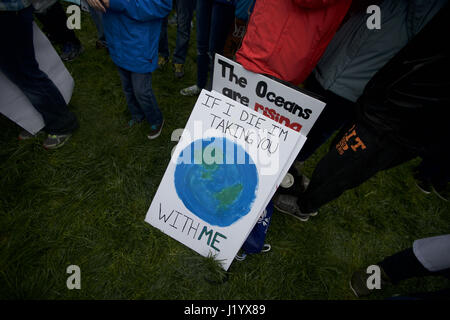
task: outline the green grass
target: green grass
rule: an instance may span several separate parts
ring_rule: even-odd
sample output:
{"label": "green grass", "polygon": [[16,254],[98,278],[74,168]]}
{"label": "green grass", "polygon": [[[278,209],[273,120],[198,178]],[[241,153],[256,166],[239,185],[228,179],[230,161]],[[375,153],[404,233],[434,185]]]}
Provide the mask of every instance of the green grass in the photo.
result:
{"label": "green grass", "polygon": [[[4,117],[0,118],[1,129],[0,138],[0,298],[7,299],[296,299],[355,299],[347,285],[352,272],[410,246],[415,239],[449,232],[450,220],[449,205],[433,195],[423,195],[415,186],[410,171],[418,163],[417,159],[386,172],[381,172],[358,188],[346,192],[338,199],[321,208],[319,215],[304,223],[275,211],[267,238],[273,249],[269,253],[254,255],[241,262],[234,261],[227,275],[210,259],[206,259],[144,222],[145,216],[168,163],[171,151],[175,143],[170,141],[172,130],[184,127],[196,100],[178,95],[179,90],[194,83],[196,78],[194,33],[192,38],[184,79],[175,80],[171,67],[164,71],[156,71],[153,76],[153,87],[166,120],[162,134],[158,139],[150,141],[146,138],[147,124],[126,130],[128,116],[117,70],[106,53],[95,49],[96,31],[88,15],[82,14],[82,28],[78,34],[86,50],[77,60],[66,64],[76,83],[70,106],[80,120],[80,128],[63,149],[48,152],[41,147],[41,140],[19,142],[16,137],[20,129]],[[439,289],[450,285],[449,281],[439,278],[410,279],[399,285],[374,294],[369,299],[382,299],[395,294]],[[73,264],[81,267],[81,290],[68,290],[66,268]],[[306,164],[306,173],[310,174],[328,146],[324,145]],[[169,26],[170,46],[175,47],[175,27]]]}

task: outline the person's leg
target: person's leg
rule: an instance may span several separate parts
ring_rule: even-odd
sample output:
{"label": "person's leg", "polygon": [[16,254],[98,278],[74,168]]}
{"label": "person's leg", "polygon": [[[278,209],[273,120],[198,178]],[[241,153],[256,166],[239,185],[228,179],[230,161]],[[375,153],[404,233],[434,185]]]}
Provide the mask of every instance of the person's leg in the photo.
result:
{"label": "person's leg", "polygon": [[360,123],[359,123],[346,130],[341,131],[346,133],[339,135],[340,140],[336,146],[332,147],[328,153],[320,160],[314,171],[307,189],[304,193],[299,196],[298,204],[301,211],[307,213],[312,212],[316,212],[320,207],[338,197],[345,191],[354,188],[358,186],[380,171],[389,169],[411,159],[417,155],[400,146],[392,142],[385,136],[378,135]]}
{"label": "person's leg", "polygon": [[235,6],[218,2],[214,2],[212,7],[211,18],[210,43],[209,50],[212,56],[216,53],[223,54],[223,52],[227,36],[233,24],[234,18]]}
{"label": "person's leg", "polygon": [[156,98],[152,89],[152,74],[150,73],[143,74],[131,72],[131,78],[134,95],[139,104],[140,107],[151,127],[154,126],[159,126],[163,121],[163,117],[162,113],[159,108]]}
{"label": "person's leg", "polygon": [[174,51],[173,60],[173,64],[184,64],[186,59],[189,43],[191,31],[191,23],[196,2],[195,0],[179,0],[177,3],[177,29],[176,46]]}
{"label": "person's leg", "polygon": [[431,193],[433,190],[442,200],[448,201],[449,197],[448,193],[450,178],[450,169],[449,165],[450,161],[450,156],[446,150],[442,150],[438,145],[422,155],[422,161],[418,167],[414,171],[414,176],[417,186],[425,193]]}
{"label": "person's leg", "polygon": [[[89,9],[91,17],[96,27],[98,35],[98,43],[102,45],[103,47],[107,47],[106,40],[104,32],[103,23],[103,13],[100,11],[94,9],[94,8],[89,6]],[[96,46],[99,47],[99,45]]]}
{"label": "person's leg", "polygon": [[412,248],[408,248],[383,259],[381,262],[376,264],[381,267],[388,277],[391,282],[395,284],[405,279],[416,277],[421,277],[433,274],[425,268],[416,257],[414,253]]}
{"label": "person's leg", "polygon": [[71,133],[78,128],[78,122],[74,114],[70,112],[66,103],[63,97],[58,89],[45,73],[41,71],[35,57],[33,38],[33,10],[31,6],[18,12],[0,12],[0,30],[8,30],[8,32],[0,32],[0,42],[8,45],[3,47],[0,51],[0,68],[7,77],[20,88],[43,118],[45,123],[45,131],[52,135],[62,135]]}
{"label": "person's leg", "polygon": [[168,16],[162,20],[161,31],[159,41],[159,46],[158,48],[159,56],[167,60],[168,60],[170,54],[169,50],[168,37]]}
{"label": "person's leg", "polygon": [[43,13],[36,14],[36,16],[42,24],[45,32],[48,34],[51,41],[62,46],[61,60],[65,61],[70,61],[76,58],[83,50],[81,43],[75,34],[75,32],[67,27],[67,16],[62,6],[59,1],[57,1]]}
{"label": "person's leg", "polygon": [[128,124],[131,126],[136,123],[141,121],[145,118],[145,114],[141,109],[139,103],[136,98],[133,88],[132,77],[132,72],[131,72],[120,67],[118,67],[119,75],[122,83],[122,87],[124,92],[127,103],[127,105],[131,115],[131,119]]}
{"label": "person's leg", "polygon": [[73,30],[67,29],[67,16],[64,9],[59,1],[57,1],[43,13],[35,13],[35,15],[42,24],[44,32],[48,33],[50,40],[58,44],[62,45],[67,42],[71,42],[75,44],[80,44],[79,40],[76,36]]}
{"label": "person's leg", "polygon": [[[232,5],[225,4],[218,2],[213,2],[211,12],[210,30],[209,37],[209,61],[208,65],[209,67],[206,73],[206,77],[205,88],[210,90],[212,86],[212,77],[214,65],[214,58],[216,53],[221,54],[222,56],[227,36],[230,30],[234,21],[234,13],[235,7]],[[208,77],[208,72],[210,76]]]}

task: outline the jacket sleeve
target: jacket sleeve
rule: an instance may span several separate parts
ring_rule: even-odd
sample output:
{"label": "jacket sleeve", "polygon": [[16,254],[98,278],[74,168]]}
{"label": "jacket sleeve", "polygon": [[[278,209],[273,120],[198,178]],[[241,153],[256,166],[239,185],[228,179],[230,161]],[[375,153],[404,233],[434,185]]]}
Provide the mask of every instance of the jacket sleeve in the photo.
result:
{"label": "jacket sleeve", "polygon": [[312,9],[317,9],[327,7],[332,5],[338,2],[338,0],[293,0],[295,4],[301,7]]}
{"label": "jacket sleeve", "polygon": [[163,18],[167,16],[172,8],[172,0],[110,0],[110,5],[109,10],[111,10],[124,13],[131,18],[140,21],[146,21]]}

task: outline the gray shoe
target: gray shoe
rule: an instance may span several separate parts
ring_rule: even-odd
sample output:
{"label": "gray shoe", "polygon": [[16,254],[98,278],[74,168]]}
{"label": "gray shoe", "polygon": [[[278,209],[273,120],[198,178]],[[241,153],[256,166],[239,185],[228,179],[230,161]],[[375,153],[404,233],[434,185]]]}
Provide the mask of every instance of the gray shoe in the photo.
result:
{"label": "gray shoe", "polygon": [[293,216],[301,221],[308,221],[310,216],[316,216],[319,212],[307,213],[302,213],[297,203],[298,198],[296,196],[283,194],[277,194],[273,199],[273,203],[275,208],[279,211]]}
{"label": "gray shoe", "polygon": [[48,134],[47,138],[45,139],[43,143],[43,147],[46,149],[56,149],[62,147],[68,140],[71,136],[73,134],[55,135]]}

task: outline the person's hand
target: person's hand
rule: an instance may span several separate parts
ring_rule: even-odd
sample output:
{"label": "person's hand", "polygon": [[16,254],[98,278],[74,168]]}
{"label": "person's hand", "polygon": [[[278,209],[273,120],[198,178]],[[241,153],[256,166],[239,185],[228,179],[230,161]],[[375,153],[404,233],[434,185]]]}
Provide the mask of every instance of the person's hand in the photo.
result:
{"label": "person's hand", "polygon": [[110,5],[109,4],[110,1],[108,0],[101,0],[106,8],[109,8]]}
{"label": "person's hand", "polygon": [[99,11],[106,12],[106,8],[110,6],[109,5],[109,0],[108,1],[108,6],[106,7],[104,5],[101,0],[86,0],[89,5],[90,6],[94,8],[94,9]]}

